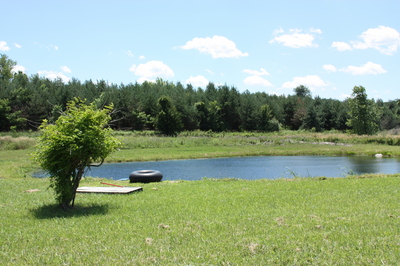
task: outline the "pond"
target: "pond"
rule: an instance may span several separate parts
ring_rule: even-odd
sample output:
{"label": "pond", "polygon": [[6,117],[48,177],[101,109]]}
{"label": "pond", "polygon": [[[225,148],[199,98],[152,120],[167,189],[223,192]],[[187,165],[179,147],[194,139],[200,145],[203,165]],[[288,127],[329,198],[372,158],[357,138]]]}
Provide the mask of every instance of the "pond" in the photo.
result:
{"label": "pond", "polygon": [[339,157],[317,156],[254,156],[250,157],[241,157],[223,158],[162,161],[138,162],[104,164],[100,167],[92,167],[85,176],[100,177],[117,180],[121,180],[128,179],[130,173],[134,171],[148,169],[160,171],[163,175],[163,180],[199,180],[205,177],[212,178],[235,178],[251,180],[260,179],[273,179],[296,176],[303,177],[314,177],[318,176],[333,177],[342,177],[352,174],[375,173],[392,174],[400,172],[400,158],[379,158],[363,156]]}

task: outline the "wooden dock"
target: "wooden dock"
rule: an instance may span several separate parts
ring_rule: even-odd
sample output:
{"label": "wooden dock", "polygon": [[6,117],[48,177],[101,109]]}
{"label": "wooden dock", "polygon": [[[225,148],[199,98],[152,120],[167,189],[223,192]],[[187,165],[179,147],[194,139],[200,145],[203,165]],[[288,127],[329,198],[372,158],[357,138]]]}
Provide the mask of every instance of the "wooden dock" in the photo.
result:
{"label": "wooden dock", "polygon": [[79,187],[76,192],[79,193],[98,193],[117,194],[128,194],[134,192],[142,191],[143,190],[142,187]]}

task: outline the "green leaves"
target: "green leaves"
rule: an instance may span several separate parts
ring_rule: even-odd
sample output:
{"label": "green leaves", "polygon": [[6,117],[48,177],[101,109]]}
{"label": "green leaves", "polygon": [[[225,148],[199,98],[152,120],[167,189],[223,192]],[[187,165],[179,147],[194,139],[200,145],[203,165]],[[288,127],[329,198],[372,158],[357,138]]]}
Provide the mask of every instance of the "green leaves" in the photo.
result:
{"label": "green leaves", "polygon": [[353,89],[352,98],[349,99],[350,113],[349,111],[350,118],[347,123],[352,129],[353,133],[360,135],[366,134],[367,135],[371,135],[379,131],[379,127],[378,120],[380,116],[380,113],[374,101],[367,99],[367,96],[365,88],[361,86],[355,86]]}
{"label": "green leaves", "polygon": [[177,135],[177,133],[181,131],[183,126],[181,118],[175,107],[172,103],[170,99],[170,98],[164,96],[160,98],[159,97],[158,103],[161,108],[161,110],[157,116],[156,119],[155,123],[160,132],[166,135],[170,135],[173,136]]}
{"label": "green leaves", "polygon": [[66,112],[61,115],[54,124],[49,124],[46,119],[40,127],[43,133],[39,138],[39,142],[35,154],[35,160],[39,162],[40,166],[49,173],[52,181],[51,186],[55,189],[57,201],[64,207],[69,206],[73,200],[80,180],[85,170],[92,162],[102,162],[107,156],[118,148],[121,144],[118,140],[111,135],[111,129],[107,128],[107,124],[111,119],[110,113],[113,106],[107,106],[101,110],[97,109],[95,103],[88,105],[81,99],[76,98],[68,103]]}

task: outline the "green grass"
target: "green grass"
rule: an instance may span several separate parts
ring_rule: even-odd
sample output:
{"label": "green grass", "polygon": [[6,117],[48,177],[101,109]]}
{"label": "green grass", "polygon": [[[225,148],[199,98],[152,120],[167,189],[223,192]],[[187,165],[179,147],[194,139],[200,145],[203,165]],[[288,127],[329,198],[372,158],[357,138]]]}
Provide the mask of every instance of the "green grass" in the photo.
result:
{"label": "green grass", "polygon": [[156,160],[167,160],[186,159],[205,158],[226,157],[249,156],[277,156],[288,155],[292,156],[299,155],[316,155],[339,156],[345,156],[358,155],[373,156],[378,153],[384,154],[386,156],[400,156],[400,150],[397,146],[392,146],[372,144],[358,144],[350,146],[329,145],[304,143],[288,143],[283,145],[279,144],[253,145],[211,146],[187,147],[165,148],[133,149],[124,149],[110,155],[105,162],[151,161]]}
{"label": "green grass", "polygon": [[281,130],[283,131],[270,133],[252,132],[224,132],[218,133],[212,132],[192,131],[182,132],[176,137],[167,137],[159,135],[152,131],[137,132],[123,131],[117,131],[113,133],[120,138],[124,144],[124,149],[159,148],[164,148],[168,147],[172,148],[186,146],[186,147],[209,146],[255,145],[276,144],[299,143],[305,142],[310,143],[318,143],[323,142],[353,144],[383,144],[391,146],[400,146],[400,135],[397,134],[397,131],[385,132],[381,132],[375,135],[356,135],[331,131],[320,133],[299,130],[297,131]]}
{"label": "green grass", "polygon": [[18,137],[6,136],[0,136],[0,150],[19,150],[26,149],[30,148],[34,146],[36,142],[35,138],[23,136]]}
{"label": "green grass", "polygon": [[[303,178],[249,181],[232,179],[170,182],[142,184],[144,191],[128,195],[78,194],[75,209],[67,213],[55,206],[52,191],[47,189],[49,180],[28,178],[22,179],[0,179],[0,218],[2,222],[0,242],[0,260],[2,265],[397,265],[400,260],[400,208],[398,202],[400,190],[399,175],[368,178],[330,178],[325,180]],[[100,180],[88,179],[81,185],[90,186],[100,186]],[[120,181],[112,181],[117,184],[136,185]],[[24,192],[33,189],[40,190],[35,192]]]}
{"label": "green grass", "polygon": [[[31,159],[35,133],[15,133],[12,137],[0,136],[0,265],[397,265],[400,260],[400,206],[398,202],[400,190],[400,175],[380,176],[353,176],[346,178],[301,178],[249,181],[232,179],[168,182],[142,184],[144,191],[128,195],[77,194],[76,208],[69,212],[63,212],[56,204],[48,179],[34,179],[29,175],[39,167]],[[396,135],[356,136],[334,132],[318,133],[285,131],[267,134],[246,132],[240,133],[185,132],[176,137],[162,137],[151,132],[114,132],[124,143],[124,148],[108,157],[107,162],[223,157],[258,155],[360,155],[372,156],[378,152],[388,156],[400,156],[398,145],[400,137]],[[101,186],[99,179],[86,178],[80,186]],[[136,184],[107,180],[110,182],[127,186]]]}

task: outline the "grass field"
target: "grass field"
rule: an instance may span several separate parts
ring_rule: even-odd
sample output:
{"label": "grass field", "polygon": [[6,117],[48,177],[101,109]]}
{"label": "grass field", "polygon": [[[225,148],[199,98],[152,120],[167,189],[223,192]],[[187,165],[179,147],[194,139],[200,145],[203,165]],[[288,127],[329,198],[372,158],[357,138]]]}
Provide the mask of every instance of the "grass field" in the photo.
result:
{"label": "grass field", "polygon": [[[76,210],[65,212],[54,205],[52,191],[47,189],[48,183],[43,179],[1,179],[0,202],[1,235],[0,256],[2,265],[306,265],[396,265],[400,260],[400,208],[398,203],[400,188],[399,175],[368,178],[333,178],[324,180],[303,178],[249,181],[230,179],[152,183],[143,185],[143,191],[128,195],[78,194]],[[100,186],[100,180],[89,179],[84,181],[84,186]],[[116,184],[130,185],[121,181],[112,181]]]}
{"label": "grass field", "polygon": [[[56,205],[52,190],[48,188],[49,180],[31,178],[29,174],[37,168],[28,155],[33,151],[34,136],[17,135],[10,139],[7,135],[0,140],[0,265],[397,265],[400,260],[400,175],[368,175],[343,178],[299,178],[251,181],[231,179],[204,179],[200,181],[168,181],[141,185],[144,191],[128,195],[78,194],[75,208],[68,212],[63,211]],[[165,138],[152,134],[115,132],[125,143],[124,148],[110,156],[107,162],[219,157],[254,155],[361,155],[372,156],[378,152],[388,156],[400,156],[399,146],[395,145],[398,136],[389,136],[390,141],[378,136],[352,138],[344,134],[276,134],[266,135],[255,133],[200,135],[196,133],[182,135],[177,138]],[[85,178],[80,186],[102,186],[100,179]],[[128,182],[107,180],[107,182],[127,186],[139,186]]]}

